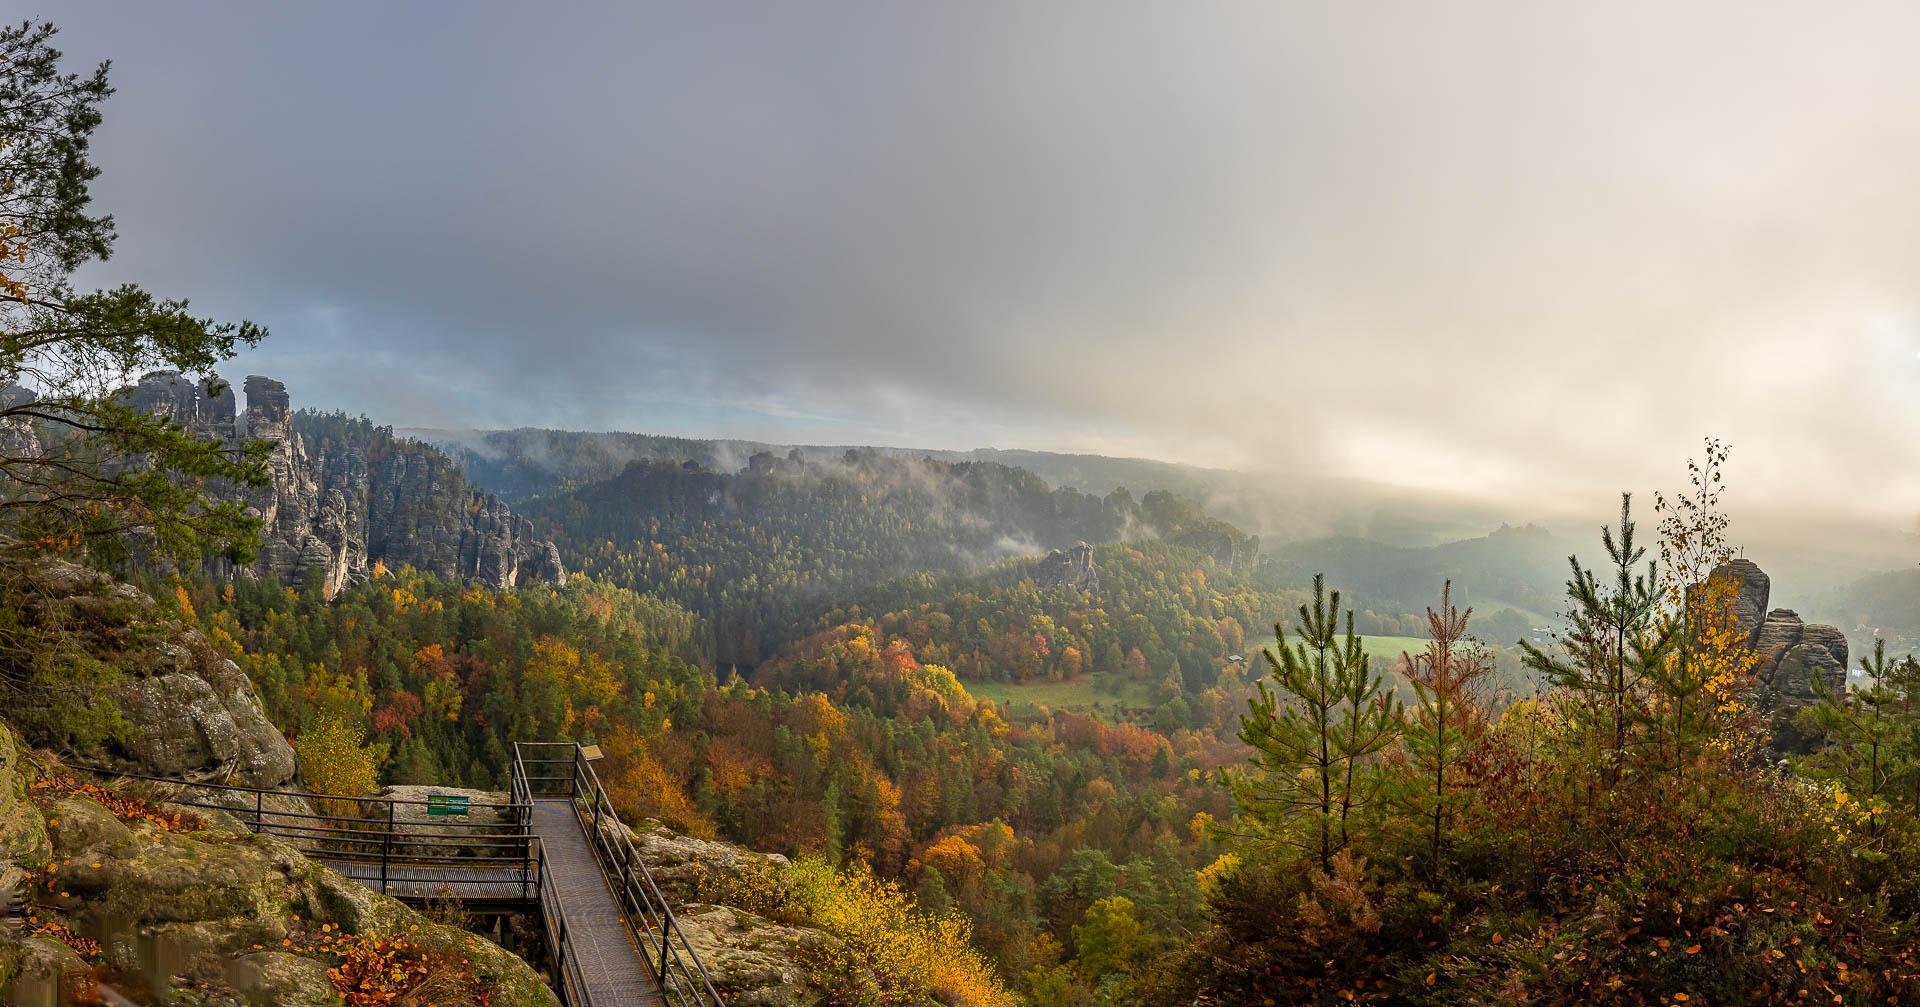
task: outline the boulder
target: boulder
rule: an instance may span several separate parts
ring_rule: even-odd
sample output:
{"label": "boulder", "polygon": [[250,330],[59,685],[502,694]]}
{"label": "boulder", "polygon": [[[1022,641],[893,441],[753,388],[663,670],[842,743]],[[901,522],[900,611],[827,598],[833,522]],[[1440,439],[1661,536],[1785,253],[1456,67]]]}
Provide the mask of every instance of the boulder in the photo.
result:
{"label": "boulder", "polygon": [[47,828],[54,854],[71,858],[96,849],[104,853],[116,853],[132,849],[135,841],[132,830],[104,807],[94,801],[77,797],[56,801],[46,818]]}
{"label": "boulder", "polygon": [[674,917],[688,944],[704,966],[709,979],[729,1007],[808,1007],[823,1000],[812,975],[801,962],[822,960],[825,948],[837,942],[830,936],[816,929],[784,926],[751,913],[721,905],[688,905]]}
{"label": "boulder", "polygon": [[19,1007],[55,1007],[87,1001],[86,994],[91,987],[88,966],[79,954],[65,944],[51,939],[35,936],[22,940],[12,958],[17,969],[4,991],[7,1003]]}
{"label": "boulder", "polygon": [[[292,1004],[336,1005],[324,968],[289,954],[257,955],[303,928],[310,932],[324,926],[352,933],[400,933],[431,951],[458,956],[487,987],[495,1007],[557,1007],[557,1001],[533,970],[512,954],[469,933],[430,922],[405,906],[310,860],[278,837],[251,834],[228,815],[210,814],[202,831],[170,832],[145,821],[121,822],[94,801],[69,797],[47,812],[61,857],[56,887],[36,890],[40,913],[101,939],[104,965],[115,975],[148,977],[155,986],[144,993],[155,1002],[213,1005]],[[0,942],[5,967],[21,961],[19,946]]]}
{"label": "boulder", "polygon": [[[512,838],[517,828],[505,793],[450,787],[397,785],[383,788],[368,796],[398,802],[392,806],[395,835],[413,837],[395,851],[405,855],[408,846],[431,847],[437,852],[469,851],[478,854],[498,856],[517,855],[517,849],[491,845]],[[468,814],[433,816],[428,800],[435,795],[467,798]],[[387,814],[387,805],[366,803],[362,813],[370,817]]]}
{"label": "boulder", "polygon": [[262,952],[244,956],[233,961],[228,968],[228,982],[249,1007],[340,1007],[345,1001],[331,983],[326,965],[318,960],[282,952]]}
{"label": "boulder", "polygon": [[51,857],[51,847],[43,816],[29,799],[29,778],[20,743],[10,728],[0,723],[0,891],[12,891],[24,871],[40,869]]}

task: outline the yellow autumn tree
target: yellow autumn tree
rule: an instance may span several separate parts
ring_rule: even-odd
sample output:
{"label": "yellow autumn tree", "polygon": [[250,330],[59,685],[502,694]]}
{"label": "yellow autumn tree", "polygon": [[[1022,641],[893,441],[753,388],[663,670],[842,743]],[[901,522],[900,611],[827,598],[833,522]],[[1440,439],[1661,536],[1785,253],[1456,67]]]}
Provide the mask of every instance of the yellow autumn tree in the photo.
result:
{"label": "yellow autumn tree", "polygon": [[[368,745],[362,730],[337,717],[326,715],[301,732],[294,742],[306,786],[314,792],[348,798],[356,798],[376,790],[378,783],[378,768],[384,757],[384,745]],[[321,801],[322,813],[346,817],[357,814],[357,802],[349,799]]]}
{"label": "yellow autumn tree", "polygon": [[1734,554],[1727,536],[1729,521],[1720,505],[1729,446],[1707,437],[1701,459],[1688,461],[1689,488],[1676,495],[1657,494],[1664,617],[1673,628],[1675,645],[1665,654],[1652,699],[1657,758],[1668,766],[1681,766],[1705,750],[1747,753],[1758,737],[1744,702],[1758,658],[1736,613],[1741,583],[1723,567]]}
{"label": "yellow autumn tree", "polygon": [[841,873],[820,858],[807,857],[785,867],[765,866],[718,881],[717,900],[788,923],[820,928],[838,939],[806,947],[801,954],[810,971],[829,987],[824,991],[830,1002],[881,1005],[939,1003],[963,1007],[1014,1007],[1019,1002],[1005,987],[989,960],[972,943],[971,922],[959,913],[930,914],[920,909],[911,895],[895,883],[876,877],[862,865]]}

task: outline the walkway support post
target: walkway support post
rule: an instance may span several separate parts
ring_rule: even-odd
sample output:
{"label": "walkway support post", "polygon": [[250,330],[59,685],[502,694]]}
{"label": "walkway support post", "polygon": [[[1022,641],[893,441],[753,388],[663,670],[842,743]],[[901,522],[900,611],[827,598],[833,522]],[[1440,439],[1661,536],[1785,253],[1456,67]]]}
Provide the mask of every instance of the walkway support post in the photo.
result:
{"label": "walkway support post", "polygon": [[395,814],[393,803],[389,802],[387,806],[388,818],[382,840],[381,879],[381,894],[388,894],[391,890],[388,880],[388,871],[391,854],[392,839],[394,830]]}

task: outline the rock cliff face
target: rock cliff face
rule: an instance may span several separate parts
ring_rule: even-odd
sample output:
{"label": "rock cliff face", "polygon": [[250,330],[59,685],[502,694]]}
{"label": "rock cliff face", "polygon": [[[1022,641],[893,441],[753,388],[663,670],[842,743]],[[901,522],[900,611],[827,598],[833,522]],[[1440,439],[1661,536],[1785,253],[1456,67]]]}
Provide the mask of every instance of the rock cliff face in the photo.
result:
{"label": "rock cliff face", "polygon": [[1740,585],[1733,609],[1759,658],[1756,668],[1756,698],[1760,709],[1770,720],[1774,750],[1784,753],[1808,751],[1813,741],[1793,723],[1799,711],[1816,702],[1816,681],[1836,695],[1845,690],[1849,649],[1843,633],[1833,626],[1804,624],[1796,612],[1785,608],[1769,609],[1770,579],[1757,564],[1743,558],[1715,567],[1712,578],[1732,578]]}
{"label": "rock cliff face", "polygon": [[118,671],[104,691],[128,729],[103,750],[78,752],[84,761],[153,775],[186,779],[219,777],[244,786],[277,787],[292,780],[297,769],[293,749],[266,716],[257,693],[237,664],[223,656],[201,633],[158,611],[155,602],[139,589],[73,564],[51,560],[33,572],[35,587],[23,613],[27,626],[36,633],[69,635],[89,659]]}
{"label": "rock cliff face", "polygon": [[1035,573],[1035,583],[1041,587],[1072,586],[1090,594],[1099,592],[1099,576],[1093,565],[1093,551],[1086,542],[1081,542],[1066,550],[1053,550],[1040,561]]}
{"label": "rock cliff face", "polygon": [[238,411],[231,387],[207,388],[172,372],[154,372],[126,394],[133,407],[171,418],[199,434],[236,444],[243,438],[271,441],[271,486],[256,490],[234,489],[263,520],[261,555],[250,572],[293,582],[317,572],[327,596],[367,576],[375,561],[393,567],[405,564],[442,576],[467,578],[496,588],[564,580],[565,571],[556,547],[535,537],[529,521],[516,517],[500,499],[470,487],[456,464],[435,447],[394,437],[389,429],[340,417],[294,413],[284,383],[262,376],[249,376],[244,383],[246,410]]}

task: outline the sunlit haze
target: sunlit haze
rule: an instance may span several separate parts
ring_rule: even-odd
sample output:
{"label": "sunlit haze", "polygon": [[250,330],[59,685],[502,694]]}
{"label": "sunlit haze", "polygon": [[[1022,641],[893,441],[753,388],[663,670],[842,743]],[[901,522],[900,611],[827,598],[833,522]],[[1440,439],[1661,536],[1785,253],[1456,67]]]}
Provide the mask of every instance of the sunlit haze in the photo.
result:
{"label": "sunlit haze", "polygon": [[1920,444],[1908,435],[1920,405],[1920,65],[1910,51],[1920,14],[1906,5],[1211,5],[701,5],[586,8],[63,4],[63,45],[78,61],[112,57],[120,90],[96,144],[106,170],[95,190],[126,234],[115,257],[89,276],[194,292],[196,308],[268,324],[275,337],[226,369],[279,375],[303,401],[403,426],[630,430],[806,443],[1028,448],[1141,456],[1308,480],[1336,478],[1479,501],[1515,520],[1604,511],[1612,491],[1671,486],[1705,434],[1732,441],[1736,508],[1906,528],[1920,494]]}

